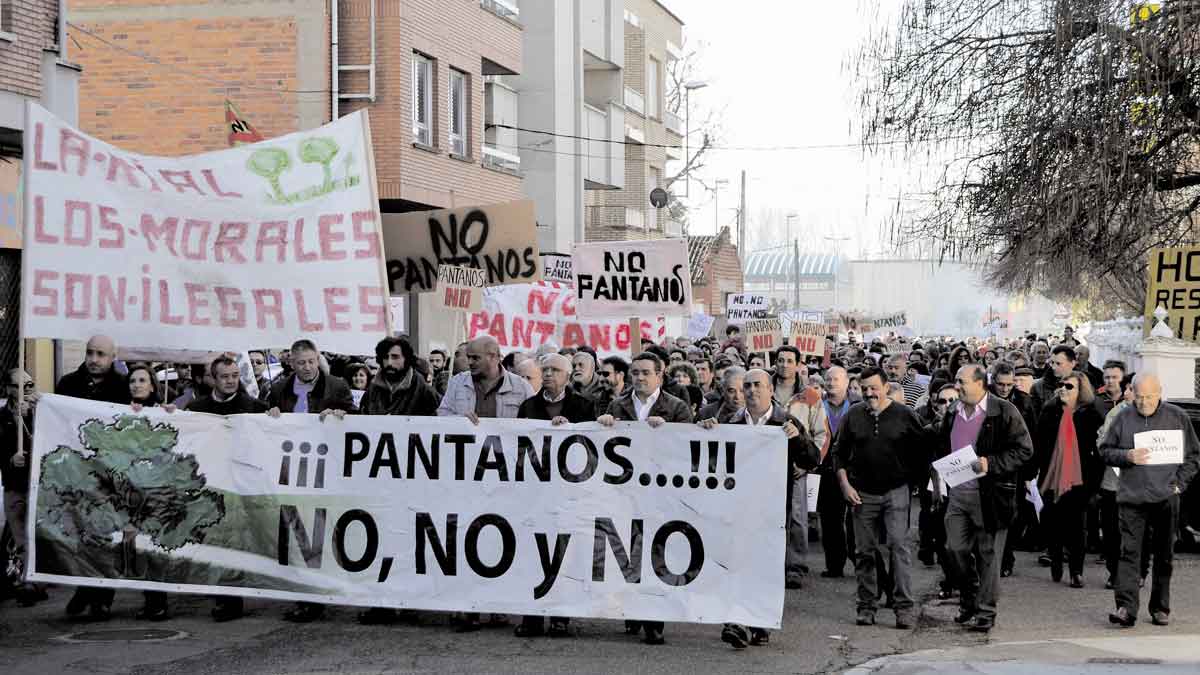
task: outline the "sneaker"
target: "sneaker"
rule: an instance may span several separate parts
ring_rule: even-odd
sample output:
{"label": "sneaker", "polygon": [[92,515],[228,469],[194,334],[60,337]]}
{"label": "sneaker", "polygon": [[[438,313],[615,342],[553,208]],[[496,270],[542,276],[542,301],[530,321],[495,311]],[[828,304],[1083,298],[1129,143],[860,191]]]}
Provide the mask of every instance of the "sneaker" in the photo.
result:
{"label": "sneaker", "polygon": [[748,645],[750,639],[745,630],[741,625],[735,624],[725,624],[721,633],[721,640],[736,649],[745,649]]}
{"label": "sneaker", "polygon": [[1155,611],[1151,613],[1152,624],[1158,626],[1167,626],[1169,623],[1169,614],[1162,611]]}
{"label": "sneaker", "polygon": [[856,625],[863,626],[875,625],[875,613],[869,610],[859,610],[856,619]]}

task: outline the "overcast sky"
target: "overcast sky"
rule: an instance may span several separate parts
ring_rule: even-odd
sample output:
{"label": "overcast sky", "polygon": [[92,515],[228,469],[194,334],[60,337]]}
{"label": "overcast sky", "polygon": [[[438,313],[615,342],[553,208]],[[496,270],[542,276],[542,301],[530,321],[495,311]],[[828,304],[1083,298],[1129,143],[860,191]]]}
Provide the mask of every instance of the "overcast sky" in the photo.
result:
{"label": "overcast sky", "polygon": [[[693,107],[724,108],[724,145],[739,148],[851,144],[859,142],[860,117],[854,99],[857,92],[847,67],[862,38],[867,16],[859,0],[831,3],[743,0],[733,3],[692,0],[666,0],[666,4],[684,20],[687,44],[703,44],[702,76],[711,86],[692,92]],[[730,180],[720,193],[718,223],[731,225],[735,222],[740,170],[748,171],[747,212],[753,222],[765,206],[798,213],[791,227],[807,229],[809,242],[852,256],[880,250],[880,227],[896,204],[897,187],[908,180],[896,161],[867,155],[858,147],[830,149],[722,150],[711,155],[705,177]],[[714,233],[713,196],[691,183],[692,210],[690,234]],[[895,6],[899,0],[873,0],[868,6]],[[822,238],[848,236],[853,240],[839,244]]]}

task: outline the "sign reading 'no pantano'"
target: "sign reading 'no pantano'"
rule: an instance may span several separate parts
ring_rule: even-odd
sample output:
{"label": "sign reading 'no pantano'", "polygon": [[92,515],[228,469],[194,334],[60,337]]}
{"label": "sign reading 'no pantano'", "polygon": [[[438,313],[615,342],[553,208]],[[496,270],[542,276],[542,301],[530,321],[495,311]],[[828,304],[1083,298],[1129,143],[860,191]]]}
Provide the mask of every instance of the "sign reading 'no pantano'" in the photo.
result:
{"label": "sign reading 'no pantano'", "polygon": [[575,245],[573,253],[575,285],[579,315],[587,317],[658,315],[689,317],[692,313],[692,290],[686,243],[681,239],[662,239],[649,241],[609,242]]}

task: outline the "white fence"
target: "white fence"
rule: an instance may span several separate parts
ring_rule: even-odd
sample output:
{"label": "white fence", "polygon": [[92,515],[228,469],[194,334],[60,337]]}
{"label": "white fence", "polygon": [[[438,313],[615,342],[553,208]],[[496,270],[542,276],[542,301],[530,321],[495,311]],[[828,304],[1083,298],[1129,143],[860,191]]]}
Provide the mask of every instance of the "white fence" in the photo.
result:
{"label": "white fence", "polygon": [[1091,363],[1100,368],[1106,360],[1123,360],[1132,372],[1140,372],[1142,364],[1140,357],[1135,350],[1142,341],[1143,319],[1135,318],[1081,324],[1076,330],[1076,338],[1089,347]]}

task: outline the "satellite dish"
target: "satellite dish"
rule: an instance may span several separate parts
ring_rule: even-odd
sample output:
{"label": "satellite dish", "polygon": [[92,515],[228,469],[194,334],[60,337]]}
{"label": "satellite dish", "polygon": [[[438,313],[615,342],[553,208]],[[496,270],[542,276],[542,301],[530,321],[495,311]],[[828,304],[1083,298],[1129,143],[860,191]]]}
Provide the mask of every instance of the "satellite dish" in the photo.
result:
{"label": "satellite dish", "polygon": [[669,194],[662,188],[655,188],[650,193],[649,198],[652,205],[657,208],[662,208],[666,206],[669,200]]}

